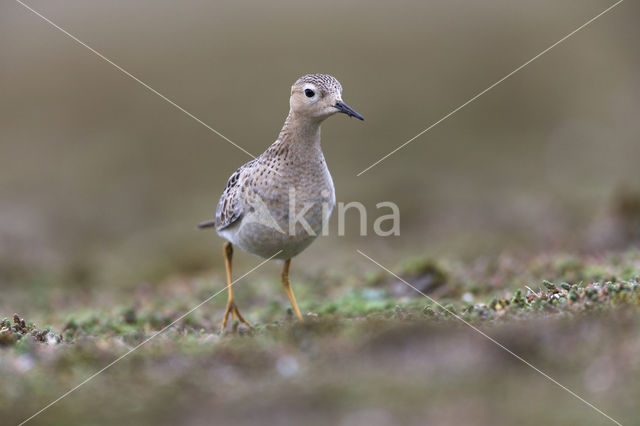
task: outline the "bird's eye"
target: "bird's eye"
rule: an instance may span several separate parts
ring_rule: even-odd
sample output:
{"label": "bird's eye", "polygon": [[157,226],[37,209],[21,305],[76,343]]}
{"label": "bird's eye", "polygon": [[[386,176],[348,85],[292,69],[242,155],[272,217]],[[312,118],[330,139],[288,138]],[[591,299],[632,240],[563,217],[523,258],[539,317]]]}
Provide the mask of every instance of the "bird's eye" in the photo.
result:
{"label": "bird's eye", "polygon": [[305,91],[304,92],[307,97],[312,98],[315,94],[315,92],[313,90],[309,89],[305,89]]}

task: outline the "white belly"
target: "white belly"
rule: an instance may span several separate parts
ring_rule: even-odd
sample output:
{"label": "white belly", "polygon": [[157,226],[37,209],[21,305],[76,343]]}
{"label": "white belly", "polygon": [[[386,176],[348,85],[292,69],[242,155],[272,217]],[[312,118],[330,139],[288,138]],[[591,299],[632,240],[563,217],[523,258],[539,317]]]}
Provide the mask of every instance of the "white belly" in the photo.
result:
{"label": "white belly", "polygon": [[218,232],[221,236],[246,251],[264,258],[290,259],[306,249],[317,237],[323,233],[323,226],[327,223],[335,203],[335,194],[332,182],[328,181],[332,184],[324,187],[322,191],[304,194],[300,191],[296,191],[295,206],[289,206],[289,197],[282,197],[277,200],[264,203],[254,201],[252,205],[246,208],[242,218],[232,225]]}

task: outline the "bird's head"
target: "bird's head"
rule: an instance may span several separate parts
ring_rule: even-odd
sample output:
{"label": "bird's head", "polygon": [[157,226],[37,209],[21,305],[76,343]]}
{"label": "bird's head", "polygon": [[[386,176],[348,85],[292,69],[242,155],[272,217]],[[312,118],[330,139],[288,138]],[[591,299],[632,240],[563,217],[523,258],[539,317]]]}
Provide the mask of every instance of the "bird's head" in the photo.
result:
{"label": "bird's head", "polygon": [[290,107],[292,112],[300,116],[308,117],[315,120],[322,121],[336,113],[343,113],[349,116],[364,120],[362,116],[342,101],[342,86],[335,77],[325,74],[308,74],[298,79],[294,84],[291,89]]}

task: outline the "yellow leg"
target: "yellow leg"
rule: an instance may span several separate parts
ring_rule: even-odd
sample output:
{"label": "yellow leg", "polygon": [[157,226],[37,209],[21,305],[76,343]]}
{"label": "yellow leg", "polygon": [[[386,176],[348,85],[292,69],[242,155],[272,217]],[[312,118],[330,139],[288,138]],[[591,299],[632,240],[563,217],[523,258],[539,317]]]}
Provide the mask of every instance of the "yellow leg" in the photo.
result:
{"label": "yellow leg", "polygon": [[297,305],[295,297],[291,289],[289,279],[289,270],[291,259],[285,261],[281,277],[283,285],[297,318],[301,321],[303,321],[302,315]]}
{"label": "yellow leg", "polygon": [[251,326],[241,315],[235,303],[234,298],[232,284],[232,258],[233,252],[232,243],[226,242],[223,247],[223,253],[225,260],[226,275],[227,279],[228,300],[221,328],[221,332],[224,332],[226,327],[228,318],[231,313],[233,320],[237,319],[248,326]]}

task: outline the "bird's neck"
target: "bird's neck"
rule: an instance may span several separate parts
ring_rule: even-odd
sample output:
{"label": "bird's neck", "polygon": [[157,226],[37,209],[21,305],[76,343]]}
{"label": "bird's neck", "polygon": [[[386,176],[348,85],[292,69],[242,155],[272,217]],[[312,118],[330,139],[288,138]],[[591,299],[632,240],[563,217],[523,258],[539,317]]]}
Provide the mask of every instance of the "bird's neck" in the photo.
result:
{"label": "bird's neck", "polygon": [[319,149],[321,140],[321,120],[316,119],[300,115],[290,111],[286,119],[278,139],[285,144],[294,146],[300,149],[305,149],[312,148]]}

